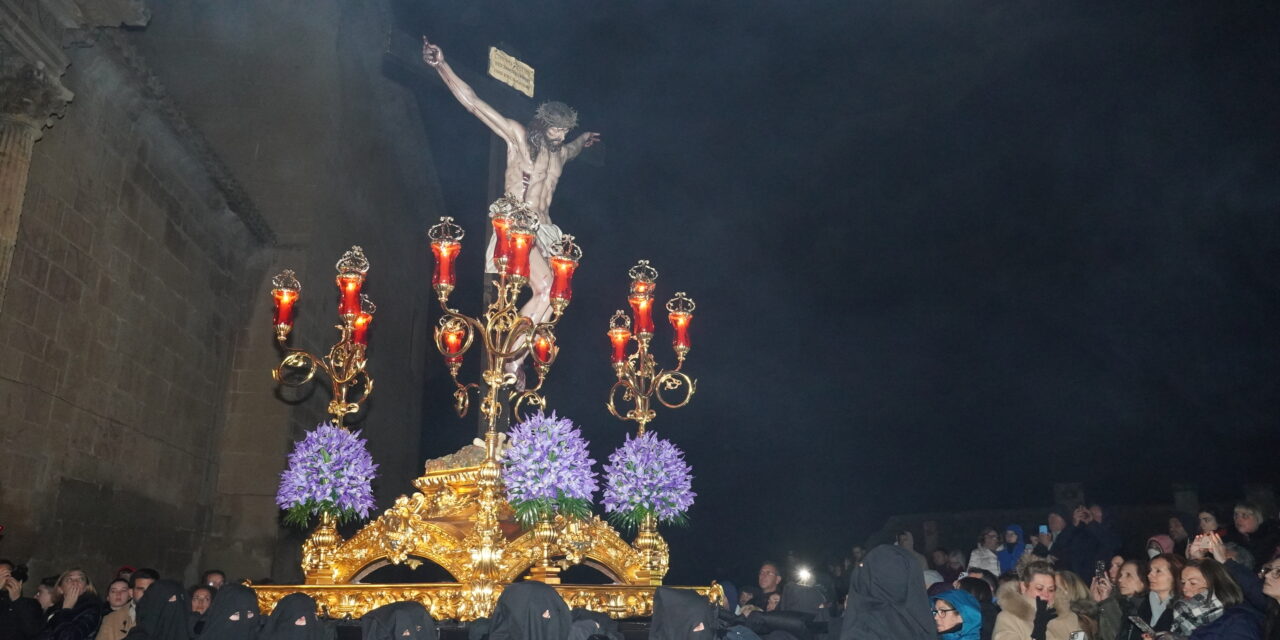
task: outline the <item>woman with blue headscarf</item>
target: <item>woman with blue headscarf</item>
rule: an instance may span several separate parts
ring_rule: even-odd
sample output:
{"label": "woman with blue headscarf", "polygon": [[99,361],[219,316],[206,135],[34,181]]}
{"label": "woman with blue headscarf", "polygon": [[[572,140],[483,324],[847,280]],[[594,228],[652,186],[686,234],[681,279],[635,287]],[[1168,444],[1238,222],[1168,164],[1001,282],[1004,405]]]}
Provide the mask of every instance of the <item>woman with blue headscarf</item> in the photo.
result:
{"label": "woman with blue headscarf", "polygon": [[1024,532],[1021,526],[1016,524],[1010,524],[1004,530],[1004,544],[996,554],[1002,574],[1016,569],[1018,562],[1022,557],[1027,547]]}
{"label": "woman with blue headscarf", "polygon": [[940,594],[932,598],[932,611],[940,640],[981,640],[982,620],[980,606],[976,598],[963,590],[955,589]]}

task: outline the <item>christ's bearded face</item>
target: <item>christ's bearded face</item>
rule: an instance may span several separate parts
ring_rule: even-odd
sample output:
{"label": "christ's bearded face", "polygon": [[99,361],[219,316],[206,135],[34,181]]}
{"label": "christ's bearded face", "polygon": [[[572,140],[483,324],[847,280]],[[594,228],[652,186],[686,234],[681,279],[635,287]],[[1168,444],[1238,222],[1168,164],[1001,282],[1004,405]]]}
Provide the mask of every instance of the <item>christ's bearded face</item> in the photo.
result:
{"label": "christ's bearded face", "polygon": [[536,120],[528,126],[528,140],[530,147],[530,152],[535,160],[544,149],[553,153],[559,152],[563,145],[568,129],[564,128],[546,126]]}

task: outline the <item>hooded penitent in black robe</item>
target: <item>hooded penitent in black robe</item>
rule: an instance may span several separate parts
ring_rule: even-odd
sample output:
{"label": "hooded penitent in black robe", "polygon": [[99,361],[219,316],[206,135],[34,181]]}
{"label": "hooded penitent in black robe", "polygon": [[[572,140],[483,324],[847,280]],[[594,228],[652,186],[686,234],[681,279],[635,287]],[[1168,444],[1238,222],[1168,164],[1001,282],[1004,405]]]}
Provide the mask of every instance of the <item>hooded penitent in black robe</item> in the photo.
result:
{"label": "hooded penitent in black robe", "polygon": [[526,581],[510,585],[501,593],[492,617],[489,640],[566,640],[572,623],[570,611],[564,601],[553,588],[540,582]]}
{"label": "hooded penitent in black robe", "polygon": [[649,638],[653,640],[694,640],[702,638],[710,640],[715,638],[718,625],[717,607],[706,598],[691,590],[685,590],[668,587],[658,587],[655,593]]}
{"label": "hooded penitent in black robe", "polygon": [[437,630],[435,621],[420,602],[396,602],[379,607],[361,617],[361,625],[363,640],[437,640]]}
{"label": "hooded penitent in black robe", "polygon": [[188,637],[193,639],[199,637],[203,632],[208,620],[207,613],[197,613],[193,611],[189,611],[187,615],[187,621]]}
{"label": "hooded penitent in black robe", "polygon": [[917,559],[900,547],[883,545],[871,550],[861,565],[855,568],[851,575],[847,606],[843,618],[842,639],[871,640],[937,640],[936,626],[930,612],[931,605],[925,591],[921,572]]}
{"label": "hooded penitent in black robe", "polygon": [[593,621],[596,626],[596,630],[587,636],[594,635],[601,635],[609,637],[612,640],[623,640],[624,636],[620,632],[618,623],[605,613],[592,611],[584,608],[575,608],[571,610],[571,616],[574,621],[575,625],[579,622]]}
{"label": "hooded penitent in black robe", "polygon": [[187,640],[188,636],[187,616],[189,609],[186,593],[180,584],[171,580],[159,580],[149,586],[141,599],[137,601],[136,608],[137,623],[126,636],[126,640]]}
{"label": "hooded penitent in black robe", "polygon": [[[319,620],[316,613],[317,605],[314,599],[303,593],[294,593],[284,597],[279,601],[259,633],[258,640],[329,640],[333,635],[330,627]],[[301,620],[302,624],[297,624]]]}
{"label": "hooded penitent in black robe", "polygon": [[255,592],[248,587],[237,584],[225,585],[218,591],[205,615],[206,623],[199,640],[256,640],[262,621]]}

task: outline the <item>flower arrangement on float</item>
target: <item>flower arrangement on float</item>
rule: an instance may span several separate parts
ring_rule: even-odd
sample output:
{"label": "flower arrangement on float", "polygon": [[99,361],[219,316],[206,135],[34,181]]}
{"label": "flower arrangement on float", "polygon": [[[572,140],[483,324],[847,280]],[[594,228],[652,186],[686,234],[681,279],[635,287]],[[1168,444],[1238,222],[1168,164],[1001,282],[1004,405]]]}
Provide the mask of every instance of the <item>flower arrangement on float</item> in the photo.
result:
{"label": "flower arrangement on float", "polygon": [[595,463],[589,456],[586,441],[570,419],[540,412],[511,428],[507,446],[502,455],[502,477],[507,499],[514,512],[517,521],[526,527],[554,518],[557,514],[580,519],[590,517],[593,495],[598,488],[596,473],[592,469]]}
{"label": "flower arrangement on float", "polygon": [[374,463],[366,445],[366,440],[359,438],[359,431],[353,433],[331,423],[321,423],[316,429],[307,433],[304,439],[296,442],[286,469],[282,474],[276,500],[279,507],[286,511],[285,522],[297,526],[306,526],[313,514],[343,522],[357,518],[366,518],[375,505],[371,486],[378,465]]}
{"label": "flower arrangement on float", "polygon": [[611,521],[620,526],[635,529],[649,520],[664,524],[685,524],[696,494],[691,489],[692,481],[691,466],[686,463],[683,452],[670,441],[660,438],[652,430],[633,438],[629,433],[624,444],[610,455],[608,464],[604,465],[606,483],[602,503]]}

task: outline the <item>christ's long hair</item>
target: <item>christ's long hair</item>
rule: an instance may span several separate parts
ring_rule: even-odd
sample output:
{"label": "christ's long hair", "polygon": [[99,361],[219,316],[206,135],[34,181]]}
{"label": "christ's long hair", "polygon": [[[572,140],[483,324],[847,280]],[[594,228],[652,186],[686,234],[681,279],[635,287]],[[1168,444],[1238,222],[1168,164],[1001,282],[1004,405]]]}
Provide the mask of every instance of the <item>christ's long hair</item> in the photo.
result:
{"label": "christ's long hair", "polygon": [[536,160],[540,152],[544,148],[554,153],[559,151],[563,145],[563,140],[555,141],[548,138],[547,133],[549,125],[539,118],[535,117],[529,121],[526,126],[527,134],[527,142],[529,143],[532,160]]}

